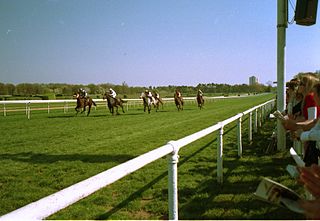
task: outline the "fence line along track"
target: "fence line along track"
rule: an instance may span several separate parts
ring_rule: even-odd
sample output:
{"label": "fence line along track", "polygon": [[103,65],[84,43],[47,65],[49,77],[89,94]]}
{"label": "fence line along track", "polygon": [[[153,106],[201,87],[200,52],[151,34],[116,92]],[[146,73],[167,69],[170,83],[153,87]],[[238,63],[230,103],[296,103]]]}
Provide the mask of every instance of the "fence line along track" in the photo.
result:
{"label": "fence line along track", "polygon": [[[54,110],[61,109],[65,114],[70,108],[74,110],[75,106],[69,106],[72,105],[76,105],[76,99],[69,99],[65,100],[20,100],[0,101],[0,105],[4,106],[0,110],[3,114],[3,116],[7,116],[8,113],[13,112],[24,112],[28,119],[32,118],[31,117],[31,111],[47,110],[48,115],[50,112],[50,110]],[[133,107],[143,105],[142,99],[121,99],[127,101],[125,105],[127,112],[129,109],[129,107]],[[226,97],[222,96],[212,97],[204,97],[206,101],[213,101],[217,99],[221,99],[238,98],[247,96],[246,94],[241,96],[230,96]],[[185,102],[191,102],[196,103],[196,97],[184,97]],[[161,98],[166,103],[174,103],[174,98]],[[92,99],[97,103],[102,106],[101,102],[106,104],[106,100],[100,99]],[[44,105],[47,104],[47,107],[31,107],[32,104]],[[52,104],[61,104],[64,106],[49,106]],[[20,107],[11,107],[16,104]],[[24,104],[24,107],[20,106]],[[10,109],[8,105],[10,105]],[[107,109],[107,105],[106,106]]]}
{"label": "fence line along track", "polygon": [[165,156],[168,158],[168,190],[169,220],[178,220],[178,186],[177,186],[179,150],[183,147],[216,131],[219,131],[217,146],[217,181],[222,184],[223,180],[223,136],[224,134],[223,127],[237,120],[237,138],[238,156],[242,157],[242,117],[248,114],[249,130],[249,141],[252,141],[252,122],[255,133],[260,126],[261,128],[262,123],[274,106],[275,100],[273,99],[264,103],[254,107],[225,120],[207,128],[180,139],[175,141],[170,141],[165,145],[141,155],[137,157],[119,165],[98,174],[55,193],[18,209],[0,217],[0,220],[41,220],[82,199],[104,187],[111,184],[137,170]]}

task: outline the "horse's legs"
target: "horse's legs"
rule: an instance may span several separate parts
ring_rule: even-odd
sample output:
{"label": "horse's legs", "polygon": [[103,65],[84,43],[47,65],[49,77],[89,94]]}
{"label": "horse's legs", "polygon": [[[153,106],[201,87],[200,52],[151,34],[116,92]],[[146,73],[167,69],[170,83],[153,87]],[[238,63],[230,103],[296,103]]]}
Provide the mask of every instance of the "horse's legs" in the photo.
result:
{"label": "horse's legs", "polygon": [[78,107],[75,108],[76,113],[76,117],[78,115],[79,111]]}
{"label": "horse's legs", "polygon": [[116,107],[116,114],[119,115],[118,108],[118,106],[114,106]]}
{"label": "horse's legs", "polygon": [[82,111],[81,114],[86,111],[86,106],[84,106]]}
{"label": "horse's legs", "polygon": [[91,108],[91,105],[89,105],[89,107],[88,111],[87,116],[89,116]]}
{"label": "horse's legs", "polygon": [[123,106],[124,105],[120,105],[122,109],[122,112],[125,113]]}

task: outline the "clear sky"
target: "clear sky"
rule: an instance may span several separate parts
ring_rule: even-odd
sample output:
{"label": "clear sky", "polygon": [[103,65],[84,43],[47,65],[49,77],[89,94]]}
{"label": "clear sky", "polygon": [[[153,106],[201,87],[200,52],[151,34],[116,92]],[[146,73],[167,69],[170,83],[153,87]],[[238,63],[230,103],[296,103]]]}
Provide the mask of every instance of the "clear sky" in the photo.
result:
{"label": "clear sky", "polygon": [[[268,81],[276,81],[276,34],[277,0],[271,0],[118,0],[0,0],[0,83],[46,83],[95,84],[104,83],[121,84],[125,82],[130,86],[155,86],[184,85],[195,86],[200,83],[248,84],[249,77],[255,75],[263,85]],[[293,24],[288,26],[286,50],[286,81],[299,72],[303,72],[320,70],[320,38],[319,9],[317,24],[309,27]],[[293,19],[294,9],[289,4],[289,20]],[[290,1],[295,7],[295,0]]]}

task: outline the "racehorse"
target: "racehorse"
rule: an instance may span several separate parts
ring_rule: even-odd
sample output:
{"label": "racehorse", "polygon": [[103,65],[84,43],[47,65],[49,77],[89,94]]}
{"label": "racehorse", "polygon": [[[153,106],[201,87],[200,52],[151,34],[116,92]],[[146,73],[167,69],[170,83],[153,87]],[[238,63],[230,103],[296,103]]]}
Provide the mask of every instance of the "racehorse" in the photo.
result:
{"label": "racehorse", "polygon": [[159,108],[160,105],[160,103],[163,109],[163,102],[161,98],[155,98],[154,102],[153,103],[154,107],[156,111],[157,112]]}
{"label": "racehorse", "polygon": [[163,109],[163,102],[158,93],[155,93],[154,97],[154,101],[153,104],[156,111],[157,112],[159,108],[160,105],[160,103]]}
{"label": "racehorse", "polygon": [[125,113],[123,106],[123,103],[126,103],[126,101],[124,101],[120,98],[113,98],[110,94],[106,92],[103,97],[103,99],[107,99],[107,103],[109,110],[112,115],[114,115],[114,108],[115,106],[117,115],[119,115],[118,108],[119,107],[121,107],[123,113]]}
{"label": "racehorse", "polygon": [[183,97],[180,95],[179,97],[177,93],[175,93],[174,96],[175,103],[178,110],[178,111],[182,110],[181,111],[183,110],[184,100],[183,102]]}
{"label": "racehorse", "polygon": [[86,106],[90,107],[89,108],[88,111],[87,116],[89,116],[91,109],[91,107],[92,105],[97,106],[95,102],[91,99],[93,98],[88,97],[86,98],[79,95],[81,94],[77,93],[73,96],[76,97],[77,101],[77,106],[75,107],[76,113],[77,111],[76,116],[79,113],[81,108],[82,108],[84,109],[80,112],[82,113],[86,111]]}
{"label": "racehorse", "polygon": [[147,108],[149,115],[151,110],[152,105],[153,103],[154,105],[152,97],[148,97],[143,91],[140,96],[140,98],[144,99],[143,100],[144,110],[145,113]]}
{"label": "racehorse", "polygon": [[201,110],[204,104],[204,99],[202,95],[203,94],[198,93],[197,96],[197,100],[198,106],[200,109]]}

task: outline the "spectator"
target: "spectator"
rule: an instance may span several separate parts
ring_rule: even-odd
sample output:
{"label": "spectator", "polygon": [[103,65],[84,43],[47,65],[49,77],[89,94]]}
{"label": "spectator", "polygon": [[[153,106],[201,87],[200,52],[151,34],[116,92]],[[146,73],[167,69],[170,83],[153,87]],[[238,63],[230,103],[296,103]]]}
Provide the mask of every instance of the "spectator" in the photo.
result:
{"label": "spectator", "polygon": [[317,165],[313,165],[310,167],[305,167],[299,168],[300,173],[299,182],[303,184],[304,186],[315,198],[314,200],[300,200],[299,204],[305,211],[305,213],[307,217],[307,219],[320,219],[320,167]]}
{"label": "spectator", "polygon": [[[304,98],[301,105],[301,109],[302,115],[297,117],[294,119],[284,120],[283,124],[285,128],[294,131],[298,129],[309,130],[315,125],[316,121],[315,119],[319,117],[320,113],[320,105],[315,103],[314,94],[318,92],[313,90],[314,86],[319,80],[311,73],[307,73],[302,76],[299,86],[298,92],[303,94]],[[304,160],[307,166],[309,166],[314,163],[318,163],[317,156],[314,155],[317,153],[316,147],[316,143],[312,141],[304,142]]]}

